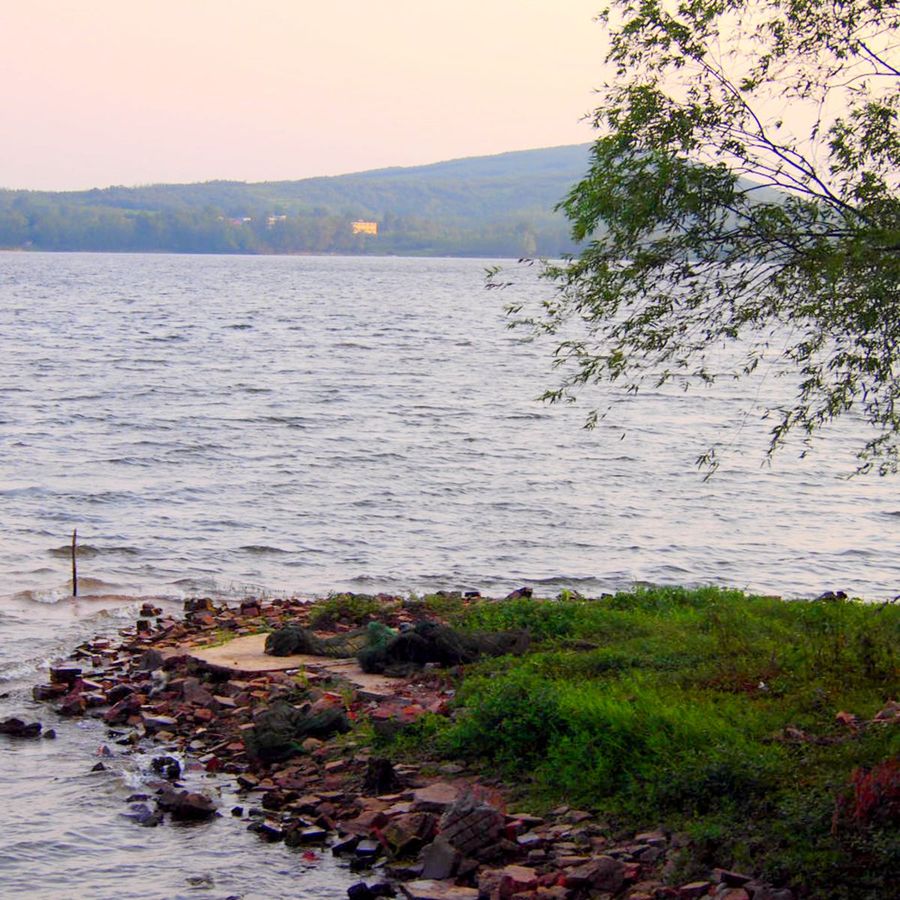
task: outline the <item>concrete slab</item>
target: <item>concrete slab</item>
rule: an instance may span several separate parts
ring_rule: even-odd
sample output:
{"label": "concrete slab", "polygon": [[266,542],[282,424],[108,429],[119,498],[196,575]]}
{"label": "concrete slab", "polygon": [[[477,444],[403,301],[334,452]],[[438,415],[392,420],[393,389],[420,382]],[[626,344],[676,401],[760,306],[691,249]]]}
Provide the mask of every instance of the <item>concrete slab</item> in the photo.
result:
{"label": "concrete slab", "polygon": [[259,634],[239,637],[220,645],[204,648],[189,646],[174,649],[176,653],[183,653],[204,663],[239,675],[299,669],[312,673],[331,675],[345,680],[367,695],[369,699],[382,699],[393,695],[402,680],[363,672],[355,658],[345,659],[332,659],[319,656],[302,654],[280,657],[265,654],[264,650],[267,634]]}

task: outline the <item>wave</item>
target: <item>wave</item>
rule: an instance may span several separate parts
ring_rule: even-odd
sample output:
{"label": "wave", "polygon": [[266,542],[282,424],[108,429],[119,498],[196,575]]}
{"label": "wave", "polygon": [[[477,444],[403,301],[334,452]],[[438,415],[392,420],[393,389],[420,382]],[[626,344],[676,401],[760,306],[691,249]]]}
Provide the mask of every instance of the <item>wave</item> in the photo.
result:
{"label": "wave", "polygon": [[[92,559],[98,556],[121,555],[133,557],[141,555],[142,551],[136,547],[126,546],[101,547],[88,544],[76,544],[76,558]],[[55,558],[63,558],[67,559],[71,557],[71,544],[51,548],[47,551],[49,555]]]}

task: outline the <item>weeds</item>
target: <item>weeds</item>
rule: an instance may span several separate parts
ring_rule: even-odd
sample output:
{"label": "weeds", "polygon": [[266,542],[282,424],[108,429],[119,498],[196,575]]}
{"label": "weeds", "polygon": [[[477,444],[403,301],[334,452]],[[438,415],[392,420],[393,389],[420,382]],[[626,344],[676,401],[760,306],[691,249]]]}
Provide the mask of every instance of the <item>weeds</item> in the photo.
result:
{"label": "weeds", "polygon": [[452,719],[430,718],[399,740],[407,753],[423,752],[476,761],[520,786],[538,808],[565,802],[597,810],[640,828],[660,821],[695,834],[695,853],[713,852],[720,864],[728,859],[831,891],[834,879],[857,877],[861,858],[867,867],[859,894],[834,892],[830,896],[877,896],[897,858],[897,780],[900,726],[864,723],[899,693],[900,608],[876,607],[849,600],[789,602],[724,590],[663,588],[624,592],[598,600],[581,599],[488,601],[447,609],[457,627],[480,631],[529,630],[533,649],[524,656],[486,660],[470,668],[460,687]]}

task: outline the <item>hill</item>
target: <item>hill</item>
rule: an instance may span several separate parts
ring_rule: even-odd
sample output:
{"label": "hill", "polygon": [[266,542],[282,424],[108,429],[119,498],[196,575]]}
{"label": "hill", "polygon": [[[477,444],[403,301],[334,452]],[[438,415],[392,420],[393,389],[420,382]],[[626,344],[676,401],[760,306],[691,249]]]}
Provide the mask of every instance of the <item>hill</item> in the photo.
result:
{"label": "hill", "polygon": [[[381,169],[339,176],[287,181],[250,183],[227,181],[106,188],[74,192],[0,190],[0,247],[60,250],[285,253],[399,253],[424,255],[555,256],[571,248],[566,220],[552,209],[587,168],[587,145],[574,145],[447,161],[423,166]],[[378,234],[354,233],[352,221],[376,222]]]}

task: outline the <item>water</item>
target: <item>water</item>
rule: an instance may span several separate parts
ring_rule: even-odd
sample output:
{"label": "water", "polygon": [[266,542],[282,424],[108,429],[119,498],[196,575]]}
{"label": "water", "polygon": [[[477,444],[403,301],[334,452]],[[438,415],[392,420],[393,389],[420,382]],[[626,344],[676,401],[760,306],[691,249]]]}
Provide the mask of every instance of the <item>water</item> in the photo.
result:
{"label": "water", "polygon": [[[649,392],[626,401],[592,434],[579,428],[587,408],[541,405],[532,399],[551,383],[545,347],[522,343],[504,327],[503,296],[482,289],[482,262],[470,260],[6,254],[0,255],[0,675],[0,714],[50,715],[29,705],[27,691],[49,659],[64,655],[85,635],[122,626],[139,608],[134,596],[155,595],[174,607],[186,593],[321,593],[334,589],[409,591],[470,588],[498,594],[527,583],[550,595],[567,586],[589,594],[642,582],[728,585],[797,598],[836,588],[876,601],[900,593],[900,501],[895,480],[846,479],[859,436],[852,421],[833,431],[806,460],[782,454],[772,470],[759,467],[767,435],[753,411],[773,380],[721,385],[706,393]],[[11,837],[0,854],[4,888],[34,896],[343,896],[348,875],[325,860],[309,864],[283,847],[262,846],[231,818],[191,829],[140,829],[120,816],[141,762],[121,755],[108,777],[89,774],[104,732],[62,723],[59,741],[19,745],[0,737],[0,830]],[[715,439],[735,448],[712,482],[703,483],[693,461]],[[68,544],[77,526],[82,599],[70,598]]]}

